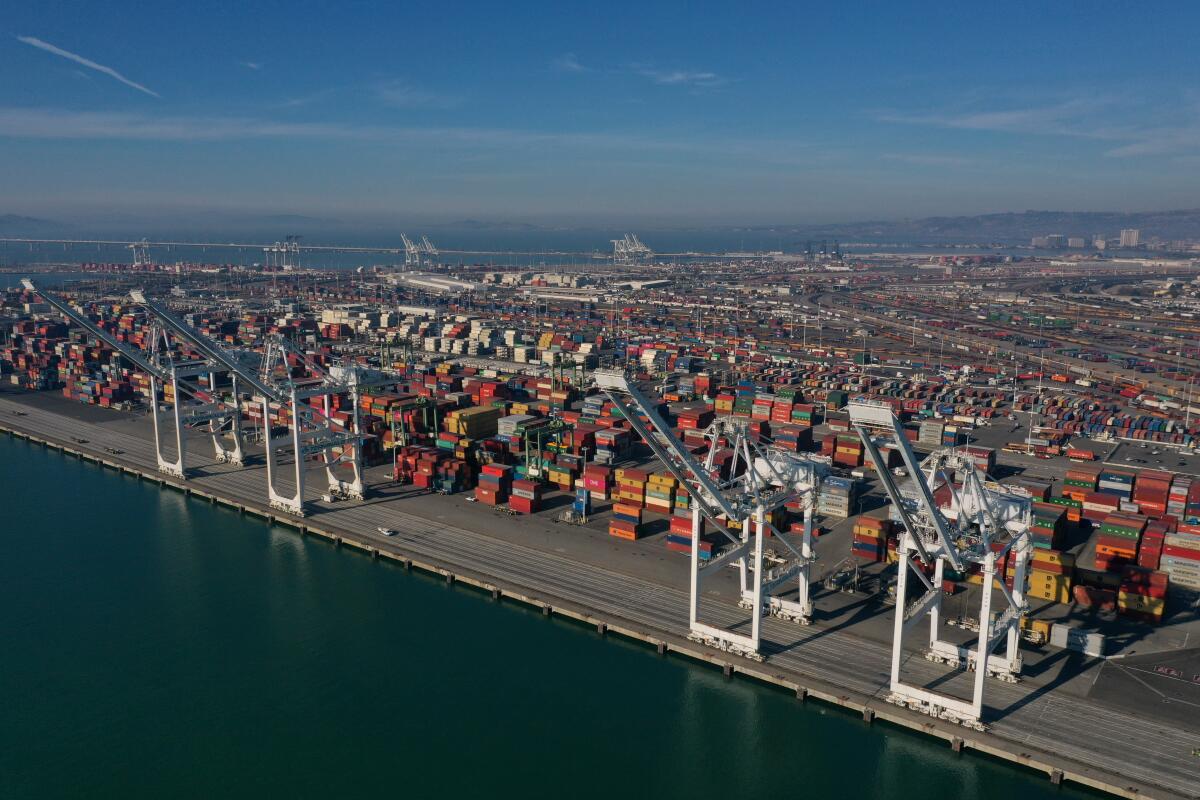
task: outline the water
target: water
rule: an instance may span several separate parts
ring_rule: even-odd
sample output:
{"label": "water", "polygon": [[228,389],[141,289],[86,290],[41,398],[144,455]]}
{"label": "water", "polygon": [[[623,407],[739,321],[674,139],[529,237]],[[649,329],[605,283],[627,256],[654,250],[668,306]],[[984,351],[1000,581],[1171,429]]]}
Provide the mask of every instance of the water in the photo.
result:
{"label": "water", "polygon": [[943,745],[812,704],[802,705],[785,693],[740,680],[585,629],[370,559],[6,437],[0,437],[0,480],[7,490],[0,534],[0,709],[0,797],[318,797],[375,795],[525,797],[736,797],[801,792],[818,797],[897,798],[1084,797],[1033,775],[980,757],[954,755]]}
{"label": "water", "polygon": [[[550,265],[585,267],[604,262],[590,258],[590,253],[612,254],[611,239],[623,236],[627,230],[466,230],[444,229],[429,232],[435,244],[449,250],[481,252],[445,254],[440,260],[451,265],[474,264],[529,268]],[[781,250],[792,253],[802,252],[809,240],[791,234],[760,230],[639,230],[639,237],[658,253],[703,252],[710,253]],[[132,255],[124,245],[0,243],[0,267],[15,268],[28,264],[73,265],[87,262],[108,263],[130,263]],[[260,248],[220,248],[180,245],[152,247],[149,255],[159,263],[172,264],[177,262],[252,266],[263,263],[264,255]],[[910,252],[921,260],[935,254],[972,255],[1062,256],[1064,251],[1035,252],[1027,249],[961,248],[889,244],[881,247],[867,245],[843,246],[844,253]],[[401,253],[339,253],[306,251],[300,255],[303,267],[327,269],[401,265],[405,256]],[[401,248],[400,232],[362,233],[314,230],[304,234],[303,245],[314,245]],[[223,230],[206,235],[195,233],[164,233],[155,238],[165,241],[191,241],[272,243],[282,237],[279,231],[234,232]],[[140,239],[143,234],[105,231],[101,239]],[[540,255],[541,250],[571,253],[567,256]],[[505,251],[529,252],[533,254],[509,254]],[[98,234],[81,233],[81,239]]]}

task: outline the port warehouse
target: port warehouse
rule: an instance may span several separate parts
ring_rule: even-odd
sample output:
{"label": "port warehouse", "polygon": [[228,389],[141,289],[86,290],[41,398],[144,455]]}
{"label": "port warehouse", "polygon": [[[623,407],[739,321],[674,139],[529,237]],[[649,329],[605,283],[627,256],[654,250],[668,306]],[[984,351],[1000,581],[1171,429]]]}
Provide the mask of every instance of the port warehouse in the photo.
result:
{"label": "port warehouse", "polygon": [[[1061,487],[1035,478],[1021,481],[1036,496],[1035,555],[1029,593],[1051,606],[1096,610],[1090,629],[1102,632],[1110,619],[1150,626],[1185,620],[1194,608],[1200,552],[1196,513],[1200,502],[1187,473],[1087,463],[1098,450],[1084,436],[1189,446],[1196,431],[1164,397],[1096,380],[1054,392],[1057,375],[1021,373],[982,363],[968,381],[939,374],[899,344],[890,352],[883,336],[856,353],[851,330],[839,337],[831,320],[822,332],[834,342],[806,348],[796,359],[778,354],[778,339],[789,349],[796,338],[786,319],[768,320],[751,333],[705,333],[690,313],[658,315],[653,309],[622,308],[622,330],[607,323],[605,308],[583,316],[575,309],[537,308],[550,330],[536,331],[514,324],[530,313],[510,297],[487,317],[444,313],[436,323],[413,313],[391,317],[341,307],[333,313],[190,311],[190,323],[230,346],[253,347],[281,328],[309,345],[308,361],[325,364],[361,346],[362,329],[384,333],[392,343],[359,358],[386,361],[398,378],[389,390],[361,394],[358,411],[369,434],[363,453],[400,483],[450,493],[469,493],[484,504],[533,515],[548,501],[609,520],[603,531],[616,540],[658,537],[666,550],[687,552],[691,549],[689,489],[649,462],[626,421],[602,396],[587,393],[585,370],[606,354],[618,356],[655,383],[670,374],[660,405],[684,441],[703,448],[700,432],[717,414],[743,417],[753,435],[788,449],[823,451],[846,476],[823,489],[818,510],[829,527],[849,516],[853,535],[841,546],[866,568],[882,568],[895,558],[895,528],[881,511],[853,514],[870,481],[862,450],[846,433],[842,407],[857,397],[886,401],[907,421],[906,433],[919,449],[963,445],[989,471],[1000,461],[1024,458],[1061,462],[1066,471]],[[41,308],[35,295],[10,292],[5,304],[16,313],[3,357],[6,382],[28,389],[55,390],[75,402],[118,407],[146,403],[150,383],[125,362]],[[88,305],[94,319],[137,346],[150,335],[139,309],[115,300]],[[1074,624],[1051,625],[1035,615],[1025,623],[1031,637],[1071,647],[1098,648],[1097,639],[1073,635]],[[1015,413],[1039,418],[1035,433],[989,447],[977,445]],[[533,374],[507,374],[437,360],[462,354],[527,365]],[[247,424],[285,426],[286,409],[271,409],[269,421],[253,403],[243,409]],[[947,592],[964,592],[979,576],[949,575]],[[343,421],[350,419],[349,397],[337,397],[332,413]],[[706,559],[719,552],[720,540],[706,536],[699,555]],[[785,509],[776,527],[788,531],[793,521]],[[1023,444],[1023,453],[1002,453],[1005,444]],[[948,503],[949,485],[937,487],[939,502]],[[946,359],[942,371],[955,373],[962,364]],[[290,366],[300,378],[305,365],[297,359]],[[1005,385],[988,385],[990,375],[1001,376]]]}

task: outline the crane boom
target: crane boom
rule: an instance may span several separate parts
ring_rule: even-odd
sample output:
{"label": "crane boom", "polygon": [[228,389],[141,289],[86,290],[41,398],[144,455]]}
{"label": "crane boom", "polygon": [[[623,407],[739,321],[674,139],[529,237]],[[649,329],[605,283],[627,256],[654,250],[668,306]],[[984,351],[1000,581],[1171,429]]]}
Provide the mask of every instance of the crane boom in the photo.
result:
{"label": "crane boom", "polygon": [[[696,500],[704,506],[706,517],[714,518],[722,514],[731,519],[740,517],[738,511],[723,494],[721,489],[706,470],[671,432],[670,428],[657,412],[647,397],[619,370],[595,370],[592,375],[597,385],[621,411],[630,424],[677,480],[686,485],[699,484]],[[650,421],[653,431],[641,420],[640,415],[645,415]],[[663,435],[661,439],[654,435],[655,431]]]}
{"label": "crane boom", "polygon": [[177,336],[187,341],[200,352],[203,357],[220,365],[238,377],[262,396],[277,402],[284,402],[289,399],[284,393],[260,380],[253,371],[248,370],[221,348],[206,337],[193,329],[160,304],[148,298],[142,290],[133,290],[130,294],[134,301],[150,310]]}
{"label": "crane boom", "polygon": [[71,321],[81,327],[119,353],[145,372],[164,382],[172,380],[170,372],[154,364],[145,358],[139,351],[120,341],[106,331],[96,325],[84,315],[78,312],[66,301],[45,290],[37,288],[31,280],[24,278],[21,282],[26,290],[37,293],[50,305]]}

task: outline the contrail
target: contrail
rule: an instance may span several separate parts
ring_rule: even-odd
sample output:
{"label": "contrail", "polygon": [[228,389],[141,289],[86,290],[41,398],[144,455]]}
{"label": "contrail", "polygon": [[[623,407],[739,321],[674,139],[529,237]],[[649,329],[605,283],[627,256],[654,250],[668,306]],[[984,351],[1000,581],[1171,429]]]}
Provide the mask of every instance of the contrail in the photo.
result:
{"label": "contrail", "polygon": [[83,66],[107,75],[132,88],[159,99],[159,94],[140,84],[128,79],[112,68],[95,62],[81,56],[62,49],[35,37],[22,36],[16,37],[21,42],[75,62]]}

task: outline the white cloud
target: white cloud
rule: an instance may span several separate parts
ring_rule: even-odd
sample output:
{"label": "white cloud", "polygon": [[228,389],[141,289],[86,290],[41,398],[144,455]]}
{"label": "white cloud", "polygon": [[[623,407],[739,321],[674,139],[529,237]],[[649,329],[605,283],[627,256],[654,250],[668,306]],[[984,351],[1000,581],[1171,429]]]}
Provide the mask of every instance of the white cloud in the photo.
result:
{"label": "white cloud", "polygon": [[256,71],[261,70],[262,64],[258,62],[250,61],[242,61],[241,64],[247,68]]}
{"label": "white cloud", "polygon": [[34,37],[26,36],[17,36],[18,40],[31,46],[72,61],[88,68],[109,76],[130,87],[153,97],[161,97],[158,93],[142,85],[127,78],[112,68],[95,62]]}
{"label": "white cloud", "polygon": [[656,84],[672,86],[686,86],[694,88],[714,88],[728,84],[730,80],[710,71],[695,71],[676,69],[665,70],[647,66],[635,65],[631,69],[634,73],[650,79]]}
{"label": "white cloud", "polygon": [[588,67],[584,66],[578,59],[575,53],[569,52],[563,54],[556,58],[551,62],[552,67],[561,71],[579,73],[593,71]]}
{"label": "white cloud", "polygon": [[[1193,115],[1179,125],[1147,124],[1141,120],[1169,118],[1169,114],[1131,107],[1114,98],[1098,96],[1064,101],[1056,104],[1010,108],[951,112],[913,113],[884,112],[876,115],[877,120],[885,122],[1032,136],[1052,136],[1093,140],[1112,144],[1103,153],[1106,157],[1121,158],[1186,154],[1200,152],[1200,124]],[[1138,119],[1134,122],[1116,121],[1122,113]]]}
{"label": "white cloud", "polygon": [[460,103],[460,99],[455,96],[439,94],[417,88],[402,80],[393,80],[381,84],[376,87],[376,93],[379,99],[387,105],[399,108],[421,108],[446,109],[457,107]]}

